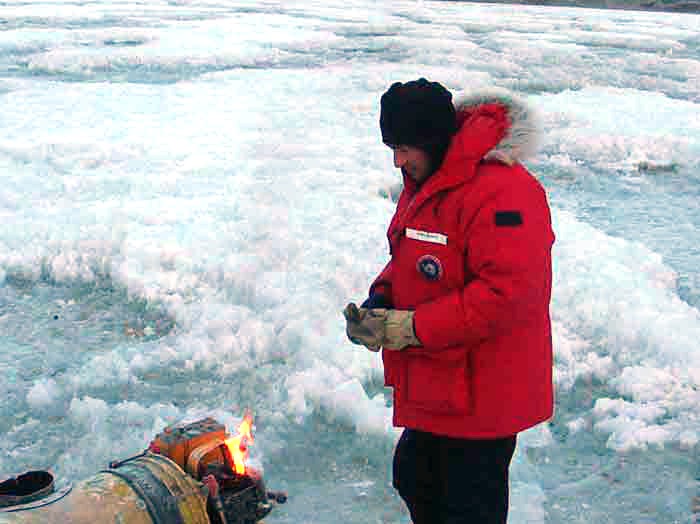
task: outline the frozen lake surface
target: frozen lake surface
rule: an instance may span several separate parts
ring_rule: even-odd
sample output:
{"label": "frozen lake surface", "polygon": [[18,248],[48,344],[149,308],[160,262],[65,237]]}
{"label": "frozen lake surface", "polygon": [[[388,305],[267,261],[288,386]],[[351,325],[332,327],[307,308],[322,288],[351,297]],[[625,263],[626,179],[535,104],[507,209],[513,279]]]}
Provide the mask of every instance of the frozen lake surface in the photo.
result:
{"label": "frozen lake surface", "polygon": [[391,454],[396,437],[379,357],[347,342],[341,310],[349,300],[363,300],[370,280],[388,259],[384,233],[395,206],[387,196],[400,180],[378,130],[379,97],[391,83],[425,76],[443,83],[457,95],[495,86],[514,90],[539,112],[544,134],[540,154],[527,164],[548,190],[556,233],[553,302],[557,411],[552,421],[520,436],[512,471],[511,523],[665,524],[693,522],[693,497],[698,495],[698,445],[700,433],[700,16],[444,2],[299,1],[7,1],[0,9],[0,479],[31,468],[51,468],[63,483],[85,478],[111,461],[141,451],[166,424],[207,414],[232,425],[251,407],[257,428],[252,460],[264,470],[269,488],[288,490],[290,500],[265,519],[270,523],[407,523],[407,515],[391,486]]}

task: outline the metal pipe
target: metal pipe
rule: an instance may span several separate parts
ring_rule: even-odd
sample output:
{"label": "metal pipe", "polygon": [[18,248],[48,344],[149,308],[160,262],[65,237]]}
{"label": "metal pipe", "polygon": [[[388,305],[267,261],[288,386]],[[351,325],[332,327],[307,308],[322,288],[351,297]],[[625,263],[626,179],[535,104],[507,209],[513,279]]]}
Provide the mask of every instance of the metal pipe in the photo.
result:
{"label": "metal pipe", "polygon": [[146,451],[124,460],[111,462],[109,467],[71,490],[69,486],[53,493],[53,477],[47,472],[30,472],[0,484],[0,524],[90,524],[94,523],[141,524],[249,524],[255,521],[259,524],[275,505],[286,501],[286,494],[266,491],[262,477],[255,469],[244,466],[244,472],[237,472],[229,451],[225,426],[210,417],[190,423],[166,427],[150,444]]}
{"label": "metal pipe", "polygon": [[80,483],[63,496],[47,502],[0,509],[0,524],[92,524],[96,522],[132,524],[211,524],[206,509],[208,489],[180,469],[176,463],[162,455],[148,452],[113,465],[117,467],[102,471]]}

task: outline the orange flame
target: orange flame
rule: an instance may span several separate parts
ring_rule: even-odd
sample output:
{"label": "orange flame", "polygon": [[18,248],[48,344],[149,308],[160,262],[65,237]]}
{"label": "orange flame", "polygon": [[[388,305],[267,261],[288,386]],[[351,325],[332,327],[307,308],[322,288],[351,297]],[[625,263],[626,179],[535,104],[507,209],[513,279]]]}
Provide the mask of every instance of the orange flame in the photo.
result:
{"label": "orange flame", "polygon": [[237,430],[237,435],[226,440],[225,443],[233,460],[235,471],[241,475],[246,473],[245,462],[249,456],[248,448],[254,441],[252,434],[252,416],[250,412],[246,412],[242,421]]}

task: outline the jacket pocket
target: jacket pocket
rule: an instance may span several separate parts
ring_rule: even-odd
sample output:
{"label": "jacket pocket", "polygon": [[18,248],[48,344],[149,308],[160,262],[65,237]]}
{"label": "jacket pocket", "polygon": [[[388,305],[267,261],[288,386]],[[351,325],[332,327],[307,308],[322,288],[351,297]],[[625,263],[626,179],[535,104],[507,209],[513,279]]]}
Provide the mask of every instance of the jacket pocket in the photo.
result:
{"label": "jacket pocket", "polygon": [[429,352],[425,350],[417,350],[406,355],[406,359],[402,384],[402,393],[403,399],[407,406],[435,413],[448,414],[469,414],[472,410],[472,399],[470,370],[468,353],[463,348],[456,348],[435,352]]}

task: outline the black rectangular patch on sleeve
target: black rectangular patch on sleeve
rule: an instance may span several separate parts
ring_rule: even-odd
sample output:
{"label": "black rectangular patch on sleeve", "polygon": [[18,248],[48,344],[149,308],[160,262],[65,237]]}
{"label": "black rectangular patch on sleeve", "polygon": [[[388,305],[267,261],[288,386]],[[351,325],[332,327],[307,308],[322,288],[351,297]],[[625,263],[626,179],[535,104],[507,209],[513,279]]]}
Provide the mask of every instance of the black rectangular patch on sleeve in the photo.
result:
{"label": "black rectangular patch on sleeve", "polygon": [[513,227],[522,225],[523,221],[521,213],[518,211],[495,211],[495,225],[500,226]]}

